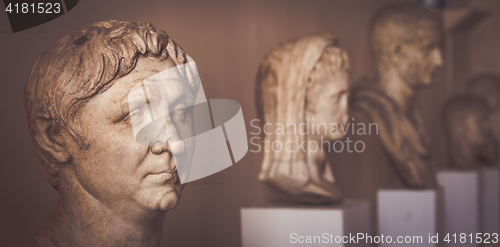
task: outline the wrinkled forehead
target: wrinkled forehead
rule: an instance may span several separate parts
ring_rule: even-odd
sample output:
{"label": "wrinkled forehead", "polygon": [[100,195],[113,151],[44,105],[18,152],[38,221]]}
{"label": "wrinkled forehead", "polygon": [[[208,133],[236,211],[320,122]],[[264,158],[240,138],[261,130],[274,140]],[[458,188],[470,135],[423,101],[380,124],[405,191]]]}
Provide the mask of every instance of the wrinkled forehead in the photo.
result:
{"label": "wrinkled forehead", "polygon": [[171,103],[181,99],[189,101],[194,100],[194,96],[190,89],[190,85],[187,79],[181,75],[178,67],[176,66],[158,72],[142,80],[140,80],[133,86],[128,94],[129,102],[139,99],[146,101],[154,101],[161,100],[166,103]]}

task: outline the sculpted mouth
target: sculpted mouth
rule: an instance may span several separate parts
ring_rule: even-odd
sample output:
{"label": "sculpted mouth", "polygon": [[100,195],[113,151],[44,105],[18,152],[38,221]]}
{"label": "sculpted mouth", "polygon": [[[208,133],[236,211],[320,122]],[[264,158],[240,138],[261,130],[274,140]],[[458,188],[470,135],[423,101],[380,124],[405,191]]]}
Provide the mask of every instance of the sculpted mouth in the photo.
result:
{"label": "sculpted mouth", "polygon": [[[170,182],[170,181],[174,183],[178,181],[179,181],[177,170],[175,166],[173,156],[170,150],[163,150],[163,152],[165,152],[167,156],[166,164],[164,165],[159,165],[161,164],[156,165],[160,169],[154,169],[154,168],[144,176],[144,178],[151,177],[151,179],[154,179],[158,181],[165,182]],[[159,167],[163,166],[163,168]]]}
{"label": "sculpted mouth", "polygon": [[149,173],[145,176],[147,177],[151,177],[151,178],[159,180],[160,181],[176,183],[179,179],[178,174],[176,169],[172,171],[163,171],[155,173]]}

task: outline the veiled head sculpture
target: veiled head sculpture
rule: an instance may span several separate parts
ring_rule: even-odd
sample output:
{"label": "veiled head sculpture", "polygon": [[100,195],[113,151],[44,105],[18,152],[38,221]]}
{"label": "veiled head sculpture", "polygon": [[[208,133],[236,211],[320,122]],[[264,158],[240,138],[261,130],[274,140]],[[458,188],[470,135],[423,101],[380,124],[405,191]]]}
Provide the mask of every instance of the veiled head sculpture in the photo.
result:
{"label": "veiled head sculpture", "polygon": [[[190,151],[195,143],[183,142],[176,126],[172,127],[173,119],[167,119],[156,128],[168,137],[168,143],[153,143],[146,145],[139,143],[134,136],[131,121],[138,121],[144,117],[143,108],[131,105],[129,92],[144,80],[172,68],[184,68],[177,72],[190,83],[182,83],[178,80],[168,80],[165,108],[179,108],[182,98],[193,93],[197,85],[189,75],[191,67],[183,65],[193,61],[166,33],[145,22],[108,21],[95,23],[59,40],[36,60],[25,88],[25,103],[29,127],[37,155],[41,162],[41,167],[48,181],[60,193],[55,213],[37,234],[37,241],[42,246],[159,246],[165,213],[177,206],[182,189],[172,155]],[[188,122],[192,120],[192,113],[188,112],[182,117]]]}
{"label": "veiled head sculpture", "polygon": [[[256,93],[258,114],[261,120],[263,147],[263,157],[259,179],[263,182],[290,195],[298,201],[313,203],[338,202],[341,198],[341,194],[334,182],[333,174],[322,150],[323,141],[339,139],[343,136],[337,133],[333,134],[326,128],[331,128],[332,124],[346,123],[348,118],[347,111],[349,59],[346,52],[337,45],[337,39],[328,34],[301,37],[281,44],[269,53],[260,64],[256,81],[257,87]],[[316,126],[325,126],[320,128]]]}
{"label": "veiled head sculpture", "polygon": [[484,99],[490,106],[493,111],[498,111],[500,107],[500,76],[496,74],[492,73],[483,73],[475,76],[471,78],[468,82],[466,86],[466,92]]}
{"label": "veiled head sculpture", "polygon": [[479,97],[468,95],[461,96],[455,96],[446,103],[443,108],[443,118],[445,133],[447,134],[450,159],[450,166],[458,168],[471,168],[483,165],[498,165],[498,143],[492,130],[490,121],[491,109],[487,102]]}
{"label": "veiled head sculpture", "polygon": [[418,112],[415,108],[415,91],[433,84],[433,75],[436,69],[443,63],[439,46],[441,38],[441,20],[429,11],[417,5],[405,4],[393,4],[383,8],[375,14],[369,28],[369,42],[378,76],[373,80],[366,80],[352,88],[351,106],[353,110],[360,110],[369,117],[371,121],[376,122],[380,131],[378,137],[391,165],[403,184],[407,187],[414,188],[426,188],[433,187],[435,183],[433,172],[428,160],[430,139],[423,127],[423,122]]}

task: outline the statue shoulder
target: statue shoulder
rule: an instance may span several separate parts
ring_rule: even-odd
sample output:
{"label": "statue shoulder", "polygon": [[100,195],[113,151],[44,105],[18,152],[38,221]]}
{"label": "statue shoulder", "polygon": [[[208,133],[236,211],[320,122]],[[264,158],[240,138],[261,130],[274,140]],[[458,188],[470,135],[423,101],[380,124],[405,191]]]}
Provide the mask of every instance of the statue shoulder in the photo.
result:
{"label": "statue shoulder", "polygon": [[395,117],[393,115],[398,115],[402,114],[402,113],[397,104],[388,96],[376,87],[374,83],[366,82],[361,83],[357,83],[351,88],[351,92],[349,98],[349,105],[352,112],[360,112],[368,117],[372,121],[380,121],[389,120]]}
{"label": "statue shoulder", "polygon": [[40,247],[58,247],[57,245],[47,239],[37,235],[36,237],[35,235],[35,239],[37,243]]}

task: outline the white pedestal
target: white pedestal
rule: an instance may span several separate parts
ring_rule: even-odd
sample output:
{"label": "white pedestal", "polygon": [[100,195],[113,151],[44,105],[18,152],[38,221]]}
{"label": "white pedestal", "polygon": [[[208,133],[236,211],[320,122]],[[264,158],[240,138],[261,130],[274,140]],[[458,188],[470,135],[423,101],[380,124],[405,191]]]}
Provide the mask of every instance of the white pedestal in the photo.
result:
{"label": "white pedestal", "polygon": [[500,171],[498,167],[485,167],[480,169],[480,186],[481,208],[481,233],[500,233],[500,218],[499,214],[500,206],[499,200],[500,192],[500,188],[499,177]]}
{"label": "white pedestal", "polygon": [[[479,232],[479,176],[477,171],[465,170],[449,170],[438,172],[437,177],[438,182],[443,190],[443,205],[444,215],[443,234],[457,234],[457,236],[463,233],[468,234],[472,233],[474,235]],[[454,243],[450,242],[447,246],[480,246],[476,243],[470,243],[470,239],[467,243]]]}
{"label": "white pedestal", "polygon": [[[377,195],[378,207],[378,216],[379,236],[384,235],[383,239],[384,243],[380,242],[378,246],[437,246],[437,244],[429,243],[429,236],[435,236],[437,233],[437,192],[434,190],[379,190]],[[388,243],[389,240],[393,242]]]}
{"label": "white pedestal", "polygon": [[[261,247],[270,246],[274,247],[289,246],[308,246],[316,244],[332,246],[370,246],[363,243],[359,244],[342,243],[342,236],[356,235],[357,233],[370,234],[369,209],[369,202],[360,200],[348,200],[338,205],[326,205],[322,206],[302,205],[295,206],[291,205],[269,205],[254,207],[241,207],[242,247]],[[336,237],[341,242],[336,244]],[[349,241],[346,237],[343,241]]]}

